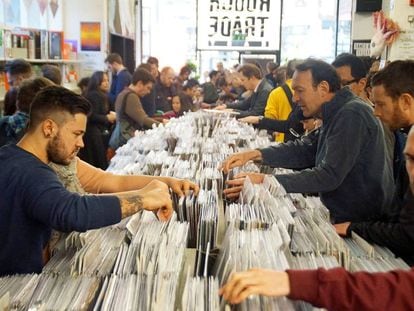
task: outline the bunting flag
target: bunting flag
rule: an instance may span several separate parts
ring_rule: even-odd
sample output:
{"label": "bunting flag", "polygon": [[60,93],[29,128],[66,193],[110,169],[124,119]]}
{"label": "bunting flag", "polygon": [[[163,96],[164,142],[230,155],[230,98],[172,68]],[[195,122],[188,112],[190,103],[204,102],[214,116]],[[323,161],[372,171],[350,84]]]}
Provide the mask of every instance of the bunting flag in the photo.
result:
{"label": "bunting flag", "polygon": [[58,0],[50,0],[50,5],[49,3],[53,16],[54,18],[59,7]]}
{"label": "bunting flag", "polygon": [[41,14],[42,15],[44,15],[45,11],[47,7],[47,0],[37,0]]}

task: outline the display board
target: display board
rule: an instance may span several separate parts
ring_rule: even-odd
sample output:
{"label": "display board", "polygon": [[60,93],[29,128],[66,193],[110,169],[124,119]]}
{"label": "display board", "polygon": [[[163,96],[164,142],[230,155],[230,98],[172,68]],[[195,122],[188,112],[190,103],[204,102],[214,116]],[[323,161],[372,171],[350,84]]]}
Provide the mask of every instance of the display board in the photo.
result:
{"label": "display board", "polygon": [[281,0],[271,0],[248,1],[241,0],[229,1],[212,0],[208,1],[198,1],[197,12],[197,48],[200,50],[232,50],[236,51],[257,50],[264,51],[275,50],[279,50],[280,34],[281,6]]}

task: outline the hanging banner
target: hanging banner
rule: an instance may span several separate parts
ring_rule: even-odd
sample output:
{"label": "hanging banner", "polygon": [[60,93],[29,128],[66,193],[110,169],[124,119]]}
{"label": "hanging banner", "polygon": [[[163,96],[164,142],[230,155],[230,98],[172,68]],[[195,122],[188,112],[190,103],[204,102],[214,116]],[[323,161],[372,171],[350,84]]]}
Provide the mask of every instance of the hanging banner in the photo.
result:
{"label": "hanging banner", "polygon": [[245,51],[249,50],[272,51],[279,50],[281,9],[281,0],[198,0],[197,42],[199,50],[224,50]]}

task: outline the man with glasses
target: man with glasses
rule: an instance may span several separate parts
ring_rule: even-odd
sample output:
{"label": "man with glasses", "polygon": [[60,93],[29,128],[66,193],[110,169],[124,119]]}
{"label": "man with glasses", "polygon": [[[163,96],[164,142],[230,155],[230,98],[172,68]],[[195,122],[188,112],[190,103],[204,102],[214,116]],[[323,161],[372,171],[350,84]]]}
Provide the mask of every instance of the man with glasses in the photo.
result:
{"label": "man with glasses", "polygon": [[6,65],[6,72],[8,83],[11,87],[5,95],[4,100],[4,114],[5,116],[14,114],[16,110],[16,102],[17,92],[18,88],[23,81],[30,78],[32,74],[32,69],[30,63],[29,63],[23,59],[15,59]]}
{"label": "man with glasses", "polygon": [[[224,171],[243,165],[250,160],[260,160],[266,165],[301,170],[291,174],[283,174],[273,176],[281,183],[288,193],[319,193],[322,201],[330,211],[333,223],[348,221],[375,220],[380,216],[382,208],[392,202],[392,193],[388,190],[393,188],[392,169],[385,156],[383,131],[381,125],[374,115],[371,108],[365,104],[347,88],[341,88],[339,78],[334,68],[325,62],[314,59],[308,59],[303,63],[297,66],[293,77],[292,86],[294,93],[294,100],[302,110],[305,117],[319,117],[323,122],[319,136],[312,140],[298,140],[258,150],[254,150],[233,154],[222,163]],[[244,182],[243,178],[237,178],[228,182],[231,187],[225,190],[227,197],[238,197]],[[253,183],[263,182],[264,174],[248,174]]]}
{"label": "man with glasses", "polygon": [[365,101],[368,101],[365,91],[365,89],[367,82],[366,75],[367,77],[367,70],[366,66],[362,60],[356,56],[352,54],[347,53],[343,53],[336,57],[332,64],[336,71],[339,76],[342,87],[348,86],[353,93],[361,98]]}
{"label": "man with glasses", "polygon": [[[394,154],[394,176],[396,187],[394,203],[384,210],[380,221],[352,222],[346,222],[335,226],[339,235],[349,235],[353,232],[357,233],[369,242],[388,247],[398,256],[403,258],[410,265],[414,264],[414,198],[409,188],[409,177],[406,172],[403,152],[406,140],[405,134],[399,129],[411,127],[414,123],[414,78],[413,74],[414,68],[414,60],[393,62],[373,76],[372,80],[373,94],[373,101],[375,105],[375,114],[383,122],[389,126],[395,135]],[[411,169],[412,177],[414,173],[411,152],[406,158],[408,162],[407,169]]]}

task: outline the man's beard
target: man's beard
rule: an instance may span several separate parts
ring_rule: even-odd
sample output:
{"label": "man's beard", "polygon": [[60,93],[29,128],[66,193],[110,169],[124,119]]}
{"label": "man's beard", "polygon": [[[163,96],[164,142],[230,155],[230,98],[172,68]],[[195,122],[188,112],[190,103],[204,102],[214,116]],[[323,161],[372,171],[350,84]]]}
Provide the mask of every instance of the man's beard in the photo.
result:
{"label": "man's beard", "polygon": [[390,129],[393,131],[400,130],[398,129],[404,128],[409,126],[411,124],[404,118],[404,114],[401,111],[399,107],[395,107],[394,110],[391,122]]}
{"label": "man's beard", "polygon": [[[54,137],[49,142],[47,146],[47,152],[48,160],[57,164],[64,165],[69,165],[72,160],[70,157],[71,153],[68,157],[64,157],[65,153],[65,147],[63,141],[60,137],[59,133]],[[75,156],[76,154],[78,150],[76,150]]]}

